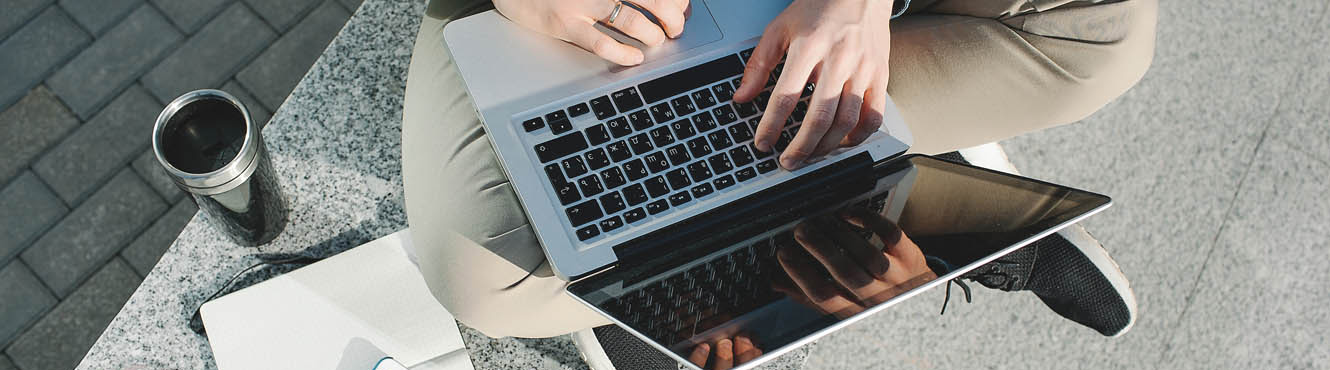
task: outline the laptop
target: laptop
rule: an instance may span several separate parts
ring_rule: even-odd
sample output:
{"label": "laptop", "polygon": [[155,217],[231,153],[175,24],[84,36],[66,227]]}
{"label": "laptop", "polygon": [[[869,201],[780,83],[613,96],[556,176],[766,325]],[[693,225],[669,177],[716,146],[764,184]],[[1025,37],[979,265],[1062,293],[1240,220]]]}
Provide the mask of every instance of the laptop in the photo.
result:
{"label": "laptop", "polygon": [[[682,37],[645,50],[646,61],[637,67],[616,67],[572,45],[529,31],[490,11],[453,21],[444,28],[445,45],[454,59],[490,139],[556,275],[568,280],[567,293],[675,360],[694,369],[726,368],[748,369],[982,265],[1109,206],[1106,196],[917,155],[904,155],[913,139],[894,105],[888,100],[882,128],[859,146],[839,150],[795,172],[779,169],[773,155],[754,150],[751,135],[761,113],[761,105],[730,102],[746,61],[767,23],[783,10],[789,1],[693,0]],[[835,281],[826,266],[797,269],[781,264],[781,257],[810,250],[794,239],[794,230],[849,210],[867,211],[906,232],[924,258],[908,268],[919,273],[851,309],[828,310],[811,298],[851,287],[809,292],[799,282]],[[737,365],[690,359],[701,346],[743,337],[761,350]],[[784,144],[797,132],[801,112],[795,112],[781,137]],[[888,248],[883,239],[860,227],[861,238],[876,241],[879,254]],[[956,193],[979,197],[970,208],[958,206]],[[808,271],[828,274],[809,278]]]}

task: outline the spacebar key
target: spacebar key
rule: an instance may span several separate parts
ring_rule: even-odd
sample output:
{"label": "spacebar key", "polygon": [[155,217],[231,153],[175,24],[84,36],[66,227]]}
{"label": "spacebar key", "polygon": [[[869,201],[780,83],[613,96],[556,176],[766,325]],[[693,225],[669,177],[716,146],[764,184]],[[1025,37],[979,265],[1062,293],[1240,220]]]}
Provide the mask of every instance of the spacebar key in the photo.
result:
{"label": "spacebar key", "polygon": [[540,161],[544,163],[572,154],[576,153],[588,148],[588,144],[583,134],[579,131],[542,143],[537,144],[534,148]]}
{"label": "spacebar key", "polygon": [[743,65],[736,55],[731,54],[724,57],[661,77],[651,81],[643,83],[638,86],[642,95],[648,104],[668,98],[742,73],[744,69]]}

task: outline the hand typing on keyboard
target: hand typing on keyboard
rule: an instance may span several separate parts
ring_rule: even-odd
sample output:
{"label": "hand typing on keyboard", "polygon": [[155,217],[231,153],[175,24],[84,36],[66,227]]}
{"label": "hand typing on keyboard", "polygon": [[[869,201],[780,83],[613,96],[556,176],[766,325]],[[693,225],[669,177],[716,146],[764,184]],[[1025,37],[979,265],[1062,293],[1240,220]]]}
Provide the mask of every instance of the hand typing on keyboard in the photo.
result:
{"label": "hand typing on keyboard", "polygon": [[641,64],[645,58],[641,50],[617,41],[594,27],[597,22],[614,28],[646,45],[658,45],[664,42],[667,36],[673,39],[682,33],[689,0],[639,0],[632,3],[645,9],[659,21],[659,26],[639,10],[614,0],[495,0],[494,5],[500,13],[517,23],[534,30],[574,44],[614,63],[627,66]]}
{"label": "hand typing on keyboard", "polygon": [[[793,285],[777,283],[774,289],[803,304],[843,319],[852,316],[933,279],[937,276],[929,269],[920,248],[894,224],[879,215],[866,211],[852,211],[844,220],[831,218],[816,218],[797,226],[794,235],[799,247],[792,246],[777,251],[777,259]],[[852,229],[850,223],[865,228],[881,239],[885,247],[879,250]]]}
{"label": "hand typing on keyboard", "polygon": [[860,0],[795,0],[786,10],[769,24],[747,64],[741,86],[734,94],[735,101],[747,102],[756,98],[769,83],[767,79],[778,79],[754,137],[757,148],[769,152],[777,142],[787,121],[803,96],[807,96],[808,83],[816,83],[802,127],[781,155],[779,164],[786,169],[796,169],[803,166],[807,160],[825,155],[837,147],[859,145],[882,124],[889,73],[888,62],[890,47],[889,21],[892,14],[892,1]]}

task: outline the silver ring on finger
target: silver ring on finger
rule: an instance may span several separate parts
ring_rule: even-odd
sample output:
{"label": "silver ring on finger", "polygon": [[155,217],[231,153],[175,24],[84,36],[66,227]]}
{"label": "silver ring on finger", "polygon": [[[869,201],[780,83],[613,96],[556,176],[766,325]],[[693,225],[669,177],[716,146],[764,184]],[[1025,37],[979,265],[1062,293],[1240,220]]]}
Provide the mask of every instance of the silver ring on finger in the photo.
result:
{"label": "silver ring on finger", "polygon": [[621,12],[622,8],[625,4],[621,1],[616,1],[615,6],[612,11],[612,12],[607,18],[604,22],[607,24],[614,24],[614,23]]}

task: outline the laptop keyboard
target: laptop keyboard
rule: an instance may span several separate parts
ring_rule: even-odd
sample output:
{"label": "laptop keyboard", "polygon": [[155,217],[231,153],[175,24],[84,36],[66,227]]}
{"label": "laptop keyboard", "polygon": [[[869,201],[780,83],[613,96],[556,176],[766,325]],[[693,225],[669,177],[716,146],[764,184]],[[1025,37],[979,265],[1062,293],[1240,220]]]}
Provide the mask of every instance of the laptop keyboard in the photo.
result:
{"label": "laptop keyboard", "polygon": [[[538,134],[548,129],[556,138],[533,145],[533,151],[543,167],[554,195],[564,209],[564,215],[580,241],[589,242],[609,234],[624,232],[650,218],[694,206],[718,192],[770,174],[778,168],[775,154],[761,152],[753,146],[753,136],[781,67],[777,67],[763,92],[750,103],[734,103],[731,98],[739,85],[749,50],[730,55],[555,111],[523,120],[521,124],[526,133]],[[775,146],[778,152],[786,148],[798,130],[814,85],[809,84]],[[593,114],[596,123],[581,129],[575,128],[570,119]]]}

